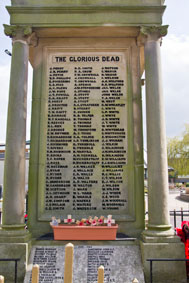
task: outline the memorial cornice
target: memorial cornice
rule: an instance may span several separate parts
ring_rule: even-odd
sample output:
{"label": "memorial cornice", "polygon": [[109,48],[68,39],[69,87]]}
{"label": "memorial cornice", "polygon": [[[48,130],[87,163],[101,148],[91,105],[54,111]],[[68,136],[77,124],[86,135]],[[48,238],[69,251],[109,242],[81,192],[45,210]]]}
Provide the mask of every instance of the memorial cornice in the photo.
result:
{"label": "memorial cornice", "polygon": [[30,26],[22,26],[8,25],[4,24],[4,31],[5,35],[6,35],[12,38],[13,39],[13,43],[17,41],[17,42],[19,41],[25,43],[29,44],[27,45],[37,46],[38,39],[37,38],[35,32],[32,31],[32,27]]}
{"label": "memorial cornice", "polygon": [[55,11],[59,13],[66,12],[66,11],[70,12],[70,11],[74,12],[83,11],[88,11],[93,12],[98,11],[102,11],[106,10],[107,11],[118,10],[124,12],[129,13],[132,11],[140,13],[145,12],[152,12],[150,11],[158,12],[162,12],[164,11],[166,7],[164,6],[138,6],[112,5],[104,6],[98,5],[100,6],[94,5],[84,5],[80,6],[70,5],[66,5],[62,6],[48,6],[44,7],[36,6],[6,6],[7,10],[11,13],[12,12],[18,12],[22,13],[29,12],[34,15],[36,12],[40,13],[44,13],[49,12],[47,13],[52,13]]}
{"label": "memorial cornice", "polygon": [[37,27],[43,26],[50,27],[79,26],[100,26],[106,24],[117,26],[126,26],[131,25],[136,26],[142,23],[142,24],[146,25],[151,24],[157,25],[162,23],[162,16],[166,6],[137,6],[115,5],[83,5],[79,6],[69,5],[63,5],[61,6],[48,6],[44,7],[38,6],[8,6],[7,9],[11,17],[11,24],[18,25],[26,25],[28,24]]}
{"label": "memorial cornice", "polygon": [[[36,4],[39,6],[55,6],[72,5],[78,6],[85,5],[102,5],[102,0],[55,0],[11,0],[12,7],[13,6],[35,6]],[[152,6],[159,5],[163,5],[165,1],[166,0],[142,0],[144,1],[138,0],[134,0],[136,1],[130,0],[103,0],[103,5],[112,5],[114,4],[119,5],[136,6],[141,6],[148,5]]]}

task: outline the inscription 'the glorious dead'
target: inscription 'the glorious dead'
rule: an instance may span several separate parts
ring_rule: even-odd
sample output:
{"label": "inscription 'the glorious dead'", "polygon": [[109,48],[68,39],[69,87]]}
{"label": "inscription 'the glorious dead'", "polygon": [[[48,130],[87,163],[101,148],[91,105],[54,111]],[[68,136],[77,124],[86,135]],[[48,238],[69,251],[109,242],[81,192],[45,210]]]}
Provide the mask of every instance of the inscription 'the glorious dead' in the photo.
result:
{"label": "inscription 'the glorious dead'", "polygon": [[77,52],[73,54],[49,54],[48,70],[48,112],[47,127],[46,170],[45,210],[95,211],[112,211],[114,214],[127,208],[126,168],[127,160],[127,115],[126,111],[127,107],[126,102],[126,65],[124,54],[115,52],[107,53],[98,52],[92,53],[89,52],[85,53]]}

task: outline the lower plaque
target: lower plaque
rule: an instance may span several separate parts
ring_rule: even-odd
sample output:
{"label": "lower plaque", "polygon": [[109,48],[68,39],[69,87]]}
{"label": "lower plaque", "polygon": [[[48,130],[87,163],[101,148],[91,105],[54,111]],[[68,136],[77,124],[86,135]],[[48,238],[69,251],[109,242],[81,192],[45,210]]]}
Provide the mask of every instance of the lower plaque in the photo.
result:
{"label": "lower plaque", "polygon": [[[129,246],[74,246],[74,253],[73,283],[97,283],[98,266],[104,266],[104,283],[130,283],[136,277],[141,283],[145,282],[143,272],[139,247],[135,245]],[[28,268],[25,278],[24,283],[31,283],[31,272],[33,264],[38,264],[40,267],[39,283],[62,283],[64,279],[64,266],[65,246],[33,246],[31,253]]]}

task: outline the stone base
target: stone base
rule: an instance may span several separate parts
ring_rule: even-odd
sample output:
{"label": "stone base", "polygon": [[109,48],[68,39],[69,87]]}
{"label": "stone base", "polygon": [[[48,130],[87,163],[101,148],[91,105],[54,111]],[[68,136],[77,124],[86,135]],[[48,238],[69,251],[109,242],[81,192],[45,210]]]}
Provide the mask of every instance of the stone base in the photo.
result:
{"label": "stone base", "polygon": [[22,227],[22,229],[21,230],[20,225],[18,229],[16,225],[9,225],[5,226],[1,226],[3,227],[0,229],[0,243],[27,243],[29,242],[31,238],[31,234],[27,230]]}
{"label": "stone base", "polygon": [[[0,230],[0,259],[19,259],[17,267],[17,283],[23,283],[24,277],[26,271],[29,253],[29,251],[31,247],[31,236],[29,232],[25,229],[24,228],[25,225],[2,225],[2,227]],[[4,261],[0,262],[0,275],[3,275],[5,278],[5,282],[11,283],[15,282],[15,262],[13,261]]]}
{"label": "stone base", "polygon": [[181,242],[180,237],[176,236],[177,235],[170,236],[166,236],[166,237],[162,235],[159,232],[158,236],[154,236],[156,235],[155,233],[153,237],[151,233],[150,237],[147,233],[147,236],[144,231],[142,234],[142,238],[143,242],[148,243],[166,243],[164,242],[173,243],[179,243]]}
{"label": "stone base", "polygon": [[[173,236],[175,235],[175,231],[173,230],[171,225],[152,225],[148,224],[147,226],[147,230],[144,230],[142,233],[143,240],[145,241],[146,238],[154,238],[156,242],[156,239],[163,239],[163,242],[166,242],[168,237],[170,239],[176,238]],[[159,240],[158,241],[159,243]],[[169,243],[169,240],[168,241]]]}
{"label": "stone base", "polygon": [[[17,259],[15,258],[21,259],[18,261],[17,276],[17,283],[23,283],[24,277],[26,270],[27,265],[29,248],[29,244],[25,243],[0,243],[0,258],[3,259]],[[14,283],[15,281],[15,262],[11,261],[7,261],[3,262],[3,260],[0,264],[0,275],[3,275],[5,279],[5,282]]]}
{"label": "stone base", "polygon": [[[185,251],[184,244],[179,241],[177,243],[178,238],[174,237],[170,241],[167,238],[167,242],[160,242],[147,242],[148,239],[146,237],[146,242],[140,242],[141,248],[142,259],[144,270],[145,278],[145,282],[148,283],[150,282],[150,262],[145,260],[152,258],[181,259],[185,259]],[[186,270],[186,266],[185,262],[168,262],[153,262],[152,267],[153,283],[160,283],[164,282],[169,283],[186,283],[187,281]]]}

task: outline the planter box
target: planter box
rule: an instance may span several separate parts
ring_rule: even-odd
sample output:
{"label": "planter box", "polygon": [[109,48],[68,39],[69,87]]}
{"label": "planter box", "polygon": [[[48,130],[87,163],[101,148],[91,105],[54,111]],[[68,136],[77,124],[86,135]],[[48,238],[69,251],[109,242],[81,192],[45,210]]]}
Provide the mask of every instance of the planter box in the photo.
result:
{"label": "planter box", "polygon": [[87,226],[67,225],[60,225],[56,226],[52,226],[54,234],[54,240],[115,240],[118,227],[118,225],[110,226],[111,227],[105,226]]}

